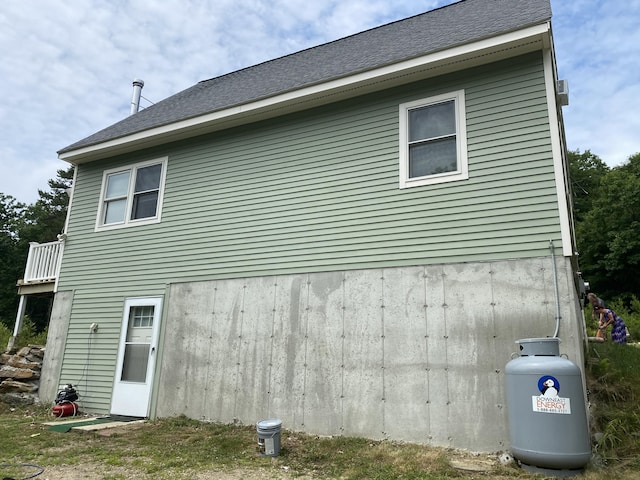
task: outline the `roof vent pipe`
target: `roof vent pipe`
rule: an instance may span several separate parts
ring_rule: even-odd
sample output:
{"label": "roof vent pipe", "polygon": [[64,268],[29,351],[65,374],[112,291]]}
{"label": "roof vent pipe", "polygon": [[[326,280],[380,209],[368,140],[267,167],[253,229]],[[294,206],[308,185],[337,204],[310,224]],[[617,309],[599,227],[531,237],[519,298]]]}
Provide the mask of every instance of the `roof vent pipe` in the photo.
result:
{"label": "roof vent pipe", "polygon": [[138,112],[139,108],[141,95],[141,91],[144,85],[143,80],[139,79],[134,79],[133,84],[133,92],[130,111],[130,116]]}

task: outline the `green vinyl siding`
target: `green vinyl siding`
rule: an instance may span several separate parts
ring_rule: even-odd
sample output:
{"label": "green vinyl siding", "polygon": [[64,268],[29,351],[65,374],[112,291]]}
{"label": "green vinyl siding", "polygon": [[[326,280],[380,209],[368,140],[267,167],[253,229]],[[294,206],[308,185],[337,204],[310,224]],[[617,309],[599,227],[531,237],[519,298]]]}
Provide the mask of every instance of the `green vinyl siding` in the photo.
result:
{"label": "green vinyl siding", "polygon": [[[540,54],[532,54],[460,74],[450,75],[268,121],[251,124],[121,158],[80,166],[60,285],[61,289],[85,284],[87,260],[100,285],[125,282],[139,275],[166,282],[263,274],[449,262],[547,254],[549,239],[559,239],[560,230],[542,62]],[[465,89],[469,161],[469,180],[400,190],[398,186],[398,104],[460,88]],[[103,170],[162,156],[169,157],[162,220],[159,224],[95,233],[94,229]],[[507,227],[512,219],[526,211],[530,214]],[[444,232],[460,232],[454,244]],[[487,235],[495,240],[493,245],[485,245]]]}
{"label": "green vinyl siding", "polygon": [[[108,404],[125,297],[163,294],[168,283],[223,278],[545,256],[549,254],[549,241],[561,238],[542,58],[539,52],[459,73],[428,80],[298,113],[223,131],[129,155],[79,166],[59,285],[60,290],[75,290],[66,356],[61,381],[75,381],[82,375],[83,355],[90,347],[95,405]],[[457,90],[465,90],[469,168],[469,180],[403,189],[398,186],[399,104]],[[103,170],[167,156],[168,160],[161,223],[99,232],[94,231]],[[87,346],[86,330],[92,321],[102,325],[95,345]]]}

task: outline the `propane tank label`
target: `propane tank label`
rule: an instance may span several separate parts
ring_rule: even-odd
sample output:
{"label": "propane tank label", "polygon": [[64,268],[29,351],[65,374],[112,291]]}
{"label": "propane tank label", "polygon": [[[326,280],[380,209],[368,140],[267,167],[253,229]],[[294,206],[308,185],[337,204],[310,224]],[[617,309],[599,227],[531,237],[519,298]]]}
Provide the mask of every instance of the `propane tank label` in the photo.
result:
{"label": "propane tank label", "polygon": [[540,396],[532,396],[532,401],[533,411],[542,413],[563,414],[571,414],[570,398],[559,397],[560,389],[560,382],[553,376],[546,375],[539,378],[537,386],[540,392]]}
{"label": "propane tank label", "polygon": [[536,412],[558,414],[571,414],[570,398],[555,397],[553,398],[542,396],[532,396],[533,411]]}

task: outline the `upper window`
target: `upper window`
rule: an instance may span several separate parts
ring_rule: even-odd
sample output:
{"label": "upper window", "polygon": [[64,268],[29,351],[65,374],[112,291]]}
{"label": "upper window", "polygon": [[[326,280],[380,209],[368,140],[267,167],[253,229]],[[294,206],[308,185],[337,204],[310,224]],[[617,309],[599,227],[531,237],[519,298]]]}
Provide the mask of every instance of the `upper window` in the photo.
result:
{"label": "upper window", "polygon": [[101,197],[96,229],[104,229],[160,222],[160,217],[167,159],[163,159],[141,163],[117,169],[105,171],[103,177]]}
{"label": "upper window", "polygon": [[400,105],[400,188],[468,179],[464,90],[454,92]]}

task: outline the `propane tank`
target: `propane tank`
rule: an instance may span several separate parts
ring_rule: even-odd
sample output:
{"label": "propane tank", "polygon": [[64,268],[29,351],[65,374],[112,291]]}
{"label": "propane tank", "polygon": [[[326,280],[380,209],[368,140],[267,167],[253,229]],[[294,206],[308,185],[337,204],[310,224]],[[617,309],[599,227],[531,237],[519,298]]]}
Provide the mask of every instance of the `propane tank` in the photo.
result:
{"label": "propane tank", "polygon": [[591,459],[591,450],[583,382],[580,368],[559,354],[559,338],[531,338],[516,341],[520,348],[520,356],[511,360],[505,367],[508,415],[512,455],[529,471],[546,473],[552,476],[570,476],[573,470],[577,475]]}

